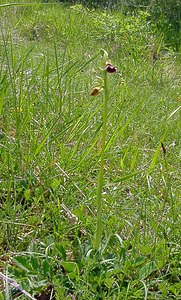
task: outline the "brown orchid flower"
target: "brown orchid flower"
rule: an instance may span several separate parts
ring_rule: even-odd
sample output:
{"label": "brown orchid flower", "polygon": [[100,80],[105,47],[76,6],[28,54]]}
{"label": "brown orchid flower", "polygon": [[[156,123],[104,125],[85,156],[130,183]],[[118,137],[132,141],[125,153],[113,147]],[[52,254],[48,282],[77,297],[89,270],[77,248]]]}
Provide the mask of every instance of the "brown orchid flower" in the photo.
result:
{"label": "brown orchid flower", "polygon": [[115,73],[117,70],[117,68],[110,63],[109,63],[106,65],[106,69],[105,70],[109,73]]}

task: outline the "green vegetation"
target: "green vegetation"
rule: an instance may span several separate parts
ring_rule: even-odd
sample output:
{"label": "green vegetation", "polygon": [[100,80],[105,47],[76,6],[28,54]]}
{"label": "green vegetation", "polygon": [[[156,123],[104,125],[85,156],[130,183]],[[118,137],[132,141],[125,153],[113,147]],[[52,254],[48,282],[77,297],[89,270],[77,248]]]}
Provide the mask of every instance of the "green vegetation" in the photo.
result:
{"label": "green vegetation", "polygon": [[[0,264],[1,291],[0,299],[16,299],[21,292],[20,299],[29,299],[31,294],[33,299],[150,299],[181,299],[180,248],[180,182],[181,151],[180,136],[181,123],[180,64],[180,52],[174,52],[175,47],[170,47],[157,25],[149,21],[150,15],[148,11],[137,11],[136,15],[128,15],[115,11],[87,8],[79,4],[65,7],[62,3],[53,4],[33,4],[31,5],[0,6],[1,27],[0,50],[1,61],[0,70]],[[106,72],[106,64],[111,62],[118,70],[113,74]]]}

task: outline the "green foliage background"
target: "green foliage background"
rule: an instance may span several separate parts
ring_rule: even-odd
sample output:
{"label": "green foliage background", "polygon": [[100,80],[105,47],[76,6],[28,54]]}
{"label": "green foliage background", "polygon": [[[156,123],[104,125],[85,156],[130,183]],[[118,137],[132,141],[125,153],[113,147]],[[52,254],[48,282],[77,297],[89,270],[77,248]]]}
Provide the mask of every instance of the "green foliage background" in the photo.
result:
{"label": "green foliage background", "polygon": [[117,0],[107,1],[98,0],[84,1],[78,1],[63,1],[61,2],[76,3],[80,3],[90,7],[98,8],[112,9],[119,10],[125,14],[137,14],[140,10],[149,12],[148,20],[153,23],[156,24],[157,28],[164,37],[168,45],[173,47],[177,51],[179,51],[181,43],[181,0],[157,0],[159,1],[151,0],[126,0],[128,1],[121,0],[115,1]]}

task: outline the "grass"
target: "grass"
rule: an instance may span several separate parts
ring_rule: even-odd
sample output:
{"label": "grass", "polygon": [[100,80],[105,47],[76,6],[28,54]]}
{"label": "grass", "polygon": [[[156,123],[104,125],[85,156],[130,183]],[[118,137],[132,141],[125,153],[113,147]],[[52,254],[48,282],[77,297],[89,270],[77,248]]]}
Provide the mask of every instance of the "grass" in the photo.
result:
{"label": "grass", "polygon": [[[66,8],[60,4],[54,5],[44,5],[39,4],[31,6],[0,7],[1,21],[1,46],[0,151],[1,169],[0,182],[0,272],[13,280],[36,299],[39,292],[42,297],[42,290],[47,291],[49,299],[180,299],[180,153],[180,54],[173,53],[171,49],[165,49],[164,40],[147,22],[146,13],[140,13],[137,17],[123,16],[117,12],[107,12],[86,9],[79,5]],[[101,244],[97,252],[94,247],[97,227],[97,180],[100,169],[100,160],[103,147],[101,139],[103,127],[102,113],[104,102],[104,91],[94,98],[90,95],[94,88],[103,84],[105,63],[102,59],[100,51],[103,47],[108,52],[109,58],[118,69],[114,75],[108,74],[108,87],[109,96],[107,105],[106,136],[103,171],[104,182],[101,188],[102,220]],[[18,290],[6,281],[5,294],[0,295],[1,299],[10,299],[17,297]],[[22,294],[21,299],[28,297]]]}

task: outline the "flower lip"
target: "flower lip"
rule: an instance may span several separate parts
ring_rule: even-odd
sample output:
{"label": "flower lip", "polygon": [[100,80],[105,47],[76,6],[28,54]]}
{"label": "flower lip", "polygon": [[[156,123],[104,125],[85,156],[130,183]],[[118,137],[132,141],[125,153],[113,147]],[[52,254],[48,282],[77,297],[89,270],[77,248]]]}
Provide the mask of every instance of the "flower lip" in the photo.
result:
{"label": "flower lip", "polygon": [[109,63],[106,65],[106,69],[105,70],[109,73],[115,73],[117,70],[117,68],[110,63]]}
{"label": "flower lip", "polygon": [[102,88],[100,87],[96,87],[92,90],[91,95],[92,96],[97,96],[102,90]]}

